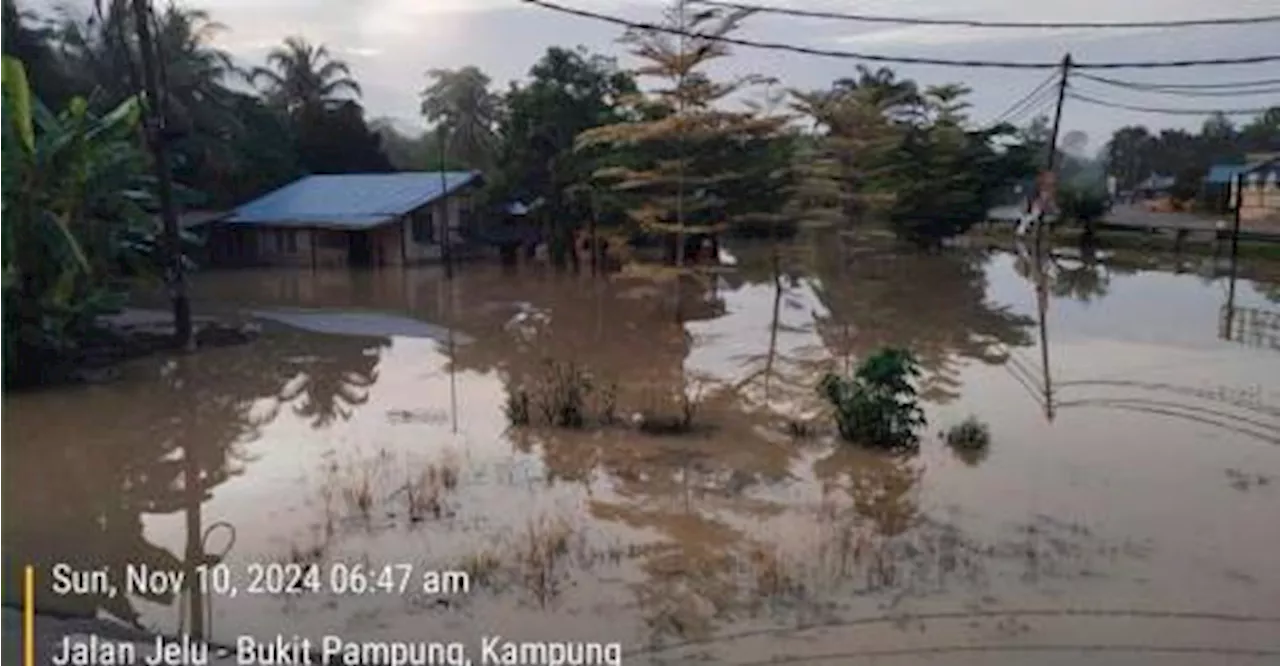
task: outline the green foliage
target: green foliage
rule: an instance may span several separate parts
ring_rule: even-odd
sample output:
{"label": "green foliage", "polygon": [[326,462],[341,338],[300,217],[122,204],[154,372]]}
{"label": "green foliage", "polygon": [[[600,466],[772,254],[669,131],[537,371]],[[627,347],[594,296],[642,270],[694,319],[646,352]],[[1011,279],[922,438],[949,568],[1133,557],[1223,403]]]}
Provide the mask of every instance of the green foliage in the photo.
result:
{"label": "green foliage", "polygon": [[887,214],[896,235],[923,245],[936,245],[943,239],[962,233],[986,215],[1013,183],[1034,173],[1035,139],[1026,137],[1009,144],[1015,129],[1005,124],[981,131],[966,129],[967,88],[957,85],[931,87],[921,92],[914,80],[899,80],[887,67],[874,71],[861,67],[858,78],[840,80],[828,90],[806,93],[793,92],[796,109],[812,119],[816,126],[814,141],[797,153],[797,180],[792,191],[792,204],[800,218],[819,224],[850,224],[864,218]]}
{"label": "green foliage", "polygon": [[1100,190],[1075,187],[1066,187],[1058,190],[1056,202],[1063,219],[1078,222],[1084,224],[1091,224],[1101,219],[1106,213],[1108,209],[1108,199],[1105,193]]}
{"label": "green foliage", "polygon": [[989,426],[974,416],[970,416],[963,421],[951,427],[947,432],[945,438],[947,445],[955,449],[970,450],[977,450],[989,448],[991,439]]}
{"label": "green foliage", "polygon": [[[574,150],[574,139],[579,133],[595,127],[617,123],[636,117],[632,103],[638,90],[633,75],[619,69],[614,59],[580,50],[552,47],[531,67],[529,83],[513,86],[505,97],[505,116],[499,162],[494,187],[500,201],[544,202],[538,213],[559,250],[567,246],[570,234],[595,216],[602,227],[615,227],[626,221],[625,211],[616,198],[597,188],[589,187],[590,176],[608,150]],[[564,262],[565,252],[556,252],[556,261]]]}
{"label": "green foliage", "polygon": [[585,131],[575,140],[579,150],[606,150],[612,153],[611,163],[594,175],[622,201],[634,230],[670,241],[667,261],[676,267],[648,273],[674,279],[695,273],[684,266],[687,235],[715,235],[737,224],[772,223],[785,202],[782,178],[786,161],[773,151],[787,119],[756,110],[728,111],[718,104],[728,96],[765,81],[753,76],[729,81],[713,81],[702,70],[711,62],[729,55],[726,44],[717,38],[735,31],[748,12],[719,10],[692,11],[676,6],[667,13],[666,24],[706,36],[680,39],[656,30],[634,30],[623,38],[642,63],[635,73],[661,80],[639,117]]}
{"label": "green foliage", "polygon": [[151,201],[144,156],[135,142],[140,107],[132,98],[103,116],[92,114],[85,99],[73,99],[66,109],[55,115],[30,93],[22,63],[6,57],[3,66],[3,137],[3,249],[4,359],[6,384],[36,381],[50,365],[73,350],[91,333],[99,316],[116,310],[124,300],[118,283],[125,274],[148,275],[160,264],[154,244],[156,222],[144,209]]}
{"label": "green foliage", "polygon": [[885,348],[863,361],[851,379],[832,374],[825,375],[819,386],[819,391],[834,408],[838,429],[844,440],[873,447],[893,449],[913,447],[918,444],[917,429],[927,424],[913,383],[920,375],[919,364],[911,353],[901,349]]}
{"label": "green foliage", "polygon": [[492,168],[497,144],[497,126],[499,118],[500,98],[488,90],[490,78],[473,65],[456,70],[432,69],[426,73],[433,83],[422,91],[421,111],[425,118],[443,132],[447,156],[471,168],[486,171]]}
{"label": "green foliage", "polygon": [[1157,133],[1139,125],[1122,127],[1114,132],[1104,151],[1109,174],[1116,177],[1119,190],[1130,190],[1154,174],[1175,175],[1175,197],[1182,200],[1194,198],[1200,191],[1204,175],[1213,164],[1243,164],[1250,153],[1266,153],[1280,151],[1280,106],[1273,106],[1264,113],[1239,126],[1234,125],[1225,115],[1216,114],[1206,119],[1199,132],[1163,129]]}

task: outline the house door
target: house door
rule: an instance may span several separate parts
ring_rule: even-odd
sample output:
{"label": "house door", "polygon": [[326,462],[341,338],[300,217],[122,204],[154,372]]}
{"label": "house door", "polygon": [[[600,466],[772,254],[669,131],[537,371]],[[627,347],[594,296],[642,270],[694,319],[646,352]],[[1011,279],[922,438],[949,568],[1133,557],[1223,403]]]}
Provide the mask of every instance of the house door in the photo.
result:
{"label": "house door", "polygon": [[348,261],[350,265],[363,267],[371,265],[373,260],[373,251],[372,234],[365,232],[349,232],[349,252]]}

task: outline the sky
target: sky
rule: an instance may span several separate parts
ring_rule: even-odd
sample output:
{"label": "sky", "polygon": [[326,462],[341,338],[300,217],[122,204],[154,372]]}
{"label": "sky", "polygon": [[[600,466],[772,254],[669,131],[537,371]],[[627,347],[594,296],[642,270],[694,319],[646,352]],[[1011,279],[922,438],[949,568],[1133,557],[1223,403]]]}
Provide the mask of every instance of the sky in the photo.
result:
{"label": "sky", "polygon": [[[549,46],[581,46],[618,57],[624,66],[635,63],[616,42],[621,28],[578,17],[559,14],[515,0],[187,0],[178,4],[206,10],[228,29],[215,42],[245,64],[259,64],[268,50],[292,34],[326,45],[335,56],[347,61],[364,90],[363,102],[371,118],[386,117],[405,129],[425,126],[417,109],[428,69],[476,65],[488,74],[499,90],[526,76],[529,68]],[[1167,29],[1071,30],[983,29],[857,23],[824,19],[759,15],[749,18],[737,37],[867,53],[965,59],[1056,61],[1069,51],[1077,62],[1191,59],[1280,54],[1280,23]],[[1054,2],[1000,0],[759,0],[760,4],[881,15],[1035,21],[1122,21],[1182,19],[1275,14],[1276,0],[1074,0]],[[1044,70],[996,70],[895,65],[899,75],[927,84],[961,82],[973,89],[971,116],[979,124],[998,116],[1049,76]],[[855,61],[741,48],[711,70],[713,74],[755,73],[777,78],[786,87],[814,90],[854,71]],[[1104,108],[1068,99],[1064,108],[1063,129],[1084,132],[1088,150],[1100,149],[1114,129],[1127,124],[1197,128],[1204,116],[1163,115]],[[1132,92],[1079,78],[1073,85],[1079,93],[1129,105],[1182,109],[1253,108],[1280,105],[1280,93],[1238,97],[1191,97]],[[1251,65],[1150,70],[1109,70],[1103,75],[1131,81],[1192,83],[1252,80],[1275,77],[1277,62]],[[657,21],[665,0],[556,0],[563,4],[635,20]],[[93,0],[19,0],[20,4],[37,10],[54,6],[91,7]],[[1052,100],[1047,100],[1042,112],[1052,113]]]}

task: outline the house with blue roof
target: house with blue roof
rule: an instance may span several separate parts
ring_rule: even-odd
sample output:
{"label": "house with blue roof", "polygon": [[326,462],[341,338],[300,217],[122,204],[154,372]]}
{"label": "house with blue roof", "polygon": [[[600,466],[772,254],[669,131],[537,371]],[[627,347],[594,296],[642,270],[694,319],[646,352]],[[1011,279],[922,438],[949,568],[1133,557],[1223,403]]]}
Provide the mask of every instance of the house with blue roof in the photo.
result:
{"label": "house with blue roof", "polygon": [[1204,180],[1204,185],[1208,194],[1215,201],[1219,212],[1234,212],[1237,183],[1243,184],[1240,195],[1240,217],[1243,222],[1272,222],[1280,230],[1280,153],[1260,153],[1247,155],[1244,164],[1222,164],[1211,166]]}
{"label": "house with blue roof", "polygon": [[475,248],[477,193],[484,180],[476,171],[309,175],[240,206],[218,221],[210,235],[210,256],[213,263],[228,265],[271,265],[325,267],[406,265],[441,260],[446,239],[459,255]]}

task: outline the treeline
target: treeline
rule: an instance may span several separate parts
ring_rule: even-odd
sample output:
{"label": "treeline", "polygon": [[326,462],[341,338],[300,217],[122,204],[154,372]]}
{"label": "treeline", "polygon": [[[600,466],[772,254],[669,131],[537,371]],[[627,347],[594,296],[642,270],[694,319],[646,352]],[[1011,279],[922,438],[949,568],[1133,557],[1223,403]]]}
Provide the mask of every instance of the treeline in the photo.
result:
{"label": "treeline", "polygon": [[1119,189],[1129,191],[1151,176],[1156,175],[1174,178],[1173,197],[1182,200],[1191,200],[1203,192],[1203,180],[1212,166],[1218,164],[1243,164],[1248,153],[1280,152],[1280,107],[1273,107],[1261,115],[1238,126],[1223,114],[1216,114],[1205,121],[1198,133],[1177,129],[1166,129],[1155,132],[1143,126],[1126,126],[1115,131],[1105,148],[1105,159]]}
{"label": "treeline", "polygon": [[[639,235],[668,241],[668,264],[685,264],[688,237],[714,239],[723,232],[779,238],[805,225],[842,226],[869,219],[885,219],[903,238],[930,246],[980,220],[1010,185],[1034,175],[1043,145],[1007,125],[976,129],[966,114],[968,89],[958,85],[923,87],[886,69],[865,69],[820,91],[796,91],[760,77],[712,80],[706,64],[729,55],[726,44],[713,38],[676,39],[654,31],[630,32],[622,40],[641,65],[627,72],[613,58],[579,49],[551,48],[530,68],[528,79],[499,92],[476,67],[430,71],[420,110],[433,131],[414,138],[367,119],[351,69],[321,45],[290,37],[254,67],[242,67],[212,44],[222,27],[204,12],[170,5],[153,15],[155,60],[165,82],[156,101],[167,119],[161,135],[173,156],[172,171],[185,207],[230,207],[309,172],[359,172],[407,169],[472,168],[485,171],[491,203],[530,203],[558,261],[573,260],[570,238],[588,223],[633,240]],[[87,19],[20,14],[13,0],[4,0],[5,140],[24,149],[5,152],[5,369],[45,367],[35,359],[64,358],[92,334],[98,316],[114,307],[131,279],[163,276],[153,194],[154,172],[139,123],[141,54],[130,0],[104,0]],[[664,19],[707,36],[725,35],[737,29],[748,13],[715,10],[679,16],[672,9]]]}

